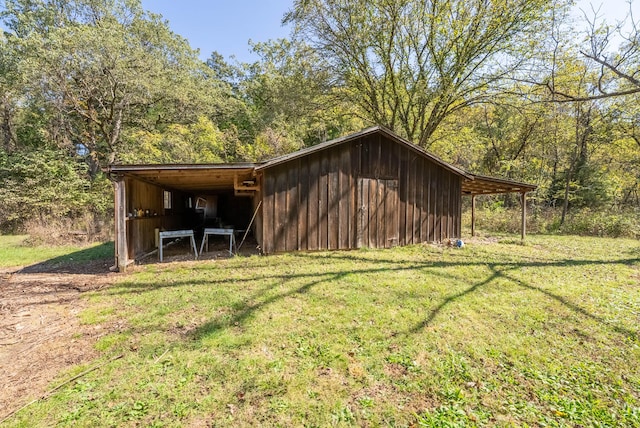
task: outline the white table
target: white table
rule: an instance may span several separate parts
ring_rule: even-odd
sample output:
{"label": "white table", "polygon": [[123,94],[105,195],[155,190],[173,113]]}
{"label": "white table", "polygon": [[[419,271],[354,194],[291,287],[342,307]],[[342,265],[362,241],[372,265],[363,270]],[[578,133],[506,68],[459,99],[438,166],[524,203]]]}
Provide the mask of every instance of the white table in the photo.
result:
{"label": "white table", "polygon": [[196,260],[198,258],[198,254],[195,241],[194,232],[193,230],[178,230],[174,231],[163,231],[159,232],[159,245],[158,249],[159,253],[159,260],[163,262],[163,239],[175,238],[179,238],[183,237],[190,238],[193,248]]}
{"label": "white table", "polygon": [[201,255],[206,241],[206,249],[208,253],[208,236],[210,235],[229,236],[229,251],[232,256],[233,254],[233,249],[235,246],[235,242],[234,229],[220,228],[205,228],[203,237],[200,249],[200,253]]}

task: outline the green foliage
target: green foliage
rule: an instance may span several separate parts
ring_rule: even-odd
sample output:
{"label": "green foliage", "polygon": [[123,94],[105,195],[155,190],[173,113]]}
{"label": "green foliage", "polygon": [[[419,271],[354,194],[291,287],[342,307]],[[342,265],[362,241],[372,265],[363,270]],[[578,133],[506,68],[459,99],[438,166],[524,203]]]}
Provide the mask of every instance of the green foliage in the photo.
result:
{"label": "green foliage", "polygon": [[7,35],[15,55],[20,59],[18,66],[24,77],[23,82],[30,97],[40,98],[46,106],[58,115],[59,122],[48,122],[58,130],[56,142],[62,146],[73,147],[79,145],[88,152],[90,161],[100,167],[119,159],[122,154],[122,132],[128,127],[143,127],[153,123],[180,123],[195,120],[198,114],[209,110],[215,87],[197,73],[203,68],[185,39],[173,34],[161,17],[143,12],[139,1],[129,0],[107,1],[67,0],[59,5],[55,2],[34,3],[22,0],[8,0],[3,15],[13,32]]}
{"label": "green foliage", "polygon": [[[545,208],[539,208],[529,209],[529,215],[527,221],[527,232],[532,233],[543,233],[606,237],[616,238],[620,237],[633,238],[640,238],[640,216],[637,210],[614,210],[594,209],[586,208],[571,210],[562,225],[561,222],[561,209]],[[518,208],[506,209],[498,199],[493,203],[477,208],[476,217],[476,229],[487,234],[503,233],[514,234],[520,234],[521,222],[520,212]],[[470,227],[471,217],[470,210],[466,210],[463,214],[463,227]]]}
{"label": "green foliage", "polygon": [[499,85],[503,77],[521,68],[531,54],[553,8],[562,9],[569,2],[531,1],[469,1],[447,0],[389,2],[384,0],[341,2],[329,0],[298,0],[284,20],[295,25],[299,37],[309,42],[328,63],[334,76],[346,90],[340,94],[358,107],[358,114],[371,123],[383,125],[402,134],[423,147],[427,147],[433,134],[444,119],[464,107],[491,99],[496,92],[501,92]]}
{"label": "green foliage", "polygon": [[37,151],[17,151],[10,153],[0,150],[0,198],[3,202],[0,206],[0,230],[8,231],[17,230],[28,220],[38,219],[80,216],[86,211],[104,215],[111,207],[110,199],[112,192],[111,185],[104,176],[90,180],[87,165],[80,160],[70,161],[67,153],[53,149],[41,149]]}
{"label": "green foliage", "polygon": [[223,132],[210,120],[202,116],[195,122],[187,125],[175,124],[169,125],[163,130],[148,131],[144,130],[133,131],[125,138],[130,149],[121,155],[123,163],[210,163],[229,162],[235,160],[237,147],[240,143],[234,132],[235,128],[230,128]]}
{"label": "green foliage", "polygon": [[[472,172],[530,182],[540,186],[530,196],[537,207],[566,207],[565,222],[585,209],[619,208],[624,219],[626,209],[640,208],[640,132],[637,94],[620,95],[635,84],[625,76],[615,74],[611,68],[593,68],[593,59],[612,59],[610,41],[594,28],[591,58],[584,58],[568,19],[568,1],[461,1],[457,0],[357,1],[312,0],[295,2],[285,20],[296,25],[292,38],[250,44],[260,59],[248,65],[226,60],[215,51],[204,65],[194,50],[159,16],[144,10],[140,0],[7,0],[0,14],[7,30],[0,35],[0,146],[2,154],[0,227],[12,229],[30,219],[76,218],[85,209],[104,215],[111,200],[110,189],[100,169],[109,163],[202,163],[264,160],[353,132],[372,124],[386,125],[445,159]],[[638,51],[630,36],[620,47],[620,71],[628,72]],[[582,233],[597,233],[581,220],[562,228]],[[558,230],[554,214],[539,230]],[[500,199],[506,208],[517,206],[517,198],[505,196]],[[605,89],[618,97],[593,100]],[[629,236],[632,225],[620,224],[619,232]],[[614,226],[603,228],[606,235],[617,233]],[[569,97],[579,99],[571,103],[556,103]]]}

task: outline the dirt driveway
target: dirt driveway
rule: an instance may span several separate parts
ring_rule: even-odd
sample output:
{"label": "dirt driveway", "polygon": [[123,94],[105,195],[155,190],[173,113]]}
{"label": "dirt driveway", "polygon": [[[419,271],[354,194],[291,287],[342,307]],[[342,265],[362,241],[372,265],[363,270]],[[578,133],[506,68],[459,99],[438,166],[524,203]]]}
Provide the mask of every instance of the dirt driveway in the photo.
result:
{"label": "dirt driveway", "polygon": [[71,366],[87,362],[98,356],[93,346],[96,340],[107,332],[103,326],[81,326],[78,315],[86,307],[86,301],[82,297],[83,293],[105,287],[112,283],[117,275],[109,272],[109,260],[101,260],[76,266],[50,268],[45,265],[36,265],[25,268],[0,269],[0,380],[0,419],[30,401],[44,394],[58,376]]}

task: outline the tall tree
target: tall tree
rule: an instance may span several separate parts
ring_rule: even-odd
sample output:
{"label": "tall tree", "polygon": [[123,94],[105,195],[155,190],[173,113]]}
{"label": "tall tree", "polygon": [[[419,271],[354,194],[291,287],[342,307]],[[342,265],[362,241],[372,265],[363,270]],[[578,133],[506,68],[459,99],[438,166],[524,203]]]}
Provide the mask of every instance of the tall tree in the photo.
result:
{"label": "tall tree", "polygon": [[425,146],[440,123],[449,115],[465,107],[491,98],[502,79],[524,64],[526,53],[532,51],[541,25],[546,21],[554,3],[567,4],[545,0],[295,0],[293,9],[285,16],[285,22],[295,23],[296,34],[309,42],[328,61],[346,89],[343,94],[360,108],[360,113],[364,120],[386,126]]}
{"label": "tall tree", "polygon": [[628,15],[620,22],[613,25],[601,20],[599,14],[599,10],[593,10],[591,18],[585,13],[587,27],[585,44],[579,48],[579,53],[585,61],[598,69],[598,73],[594,77],[590,84],[594,87],[593,93],[586,95],[564,90],[554,85],[553,80],[543,83],[555,97],[554,102],[577,102],[627,96],[640,93],[640,23],[633,15],[630,1]]}
{"label": "tall tree", "polygon": [[118,160],[118,155],[123,149],[122,130],[128,125],[142,126],[164,122],[170,123],[188,118],[195,121],[202,106],[202,78],[198,73],[199,62],[196,54],[184,39],[172,33],[160,16],[143,12],[139,0],[7,0],[3,16],[11,32],[7,36],[17,58],[31,97],[41,97],[55,115],[61,145],[70,147],[78,153],[85,154],[94,174],[104,165]]}

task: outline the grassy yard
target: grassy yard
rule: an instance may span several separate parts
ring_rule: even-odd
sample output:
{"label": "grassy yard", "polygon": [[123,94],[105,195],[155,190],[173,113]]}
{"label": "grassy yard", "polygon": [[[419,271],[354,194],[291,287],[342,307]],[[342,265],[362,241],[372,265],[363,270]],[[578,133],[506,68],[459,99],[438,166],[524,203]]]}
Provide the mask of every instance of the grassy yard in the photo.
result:
{"label": "grassy yard", "polygon": [[[47,399],[25,409],[7,423],[19,426],[115,426],[119,425],[168,426],[604,426],[640,427],[640,243],[636,240],[531,236],[525,246],[515,240],[470,244],[461,249],[421,246],[381,250],[295,254],[144,266],[112,287],[92,293],[81,321],[90,327],[107,326],[113,330],[96,344],[105,361],[118,354],[124,356],[72,382]],[[84,366],[60,375],[61,382],[89,367]]]}
{"label": "grassy yard", "polygon": [[56,246],[49,246],[43,245],[33,246],[28,244],[28,235],[0,235],[0,268],[27,266],[36,263],[46,262],[49,265],[54,266],[58,264],[75,264],[97,259],[112,258],[114,253],[113,243],[99,244],[94,244],[87,246],[74,245]]}

